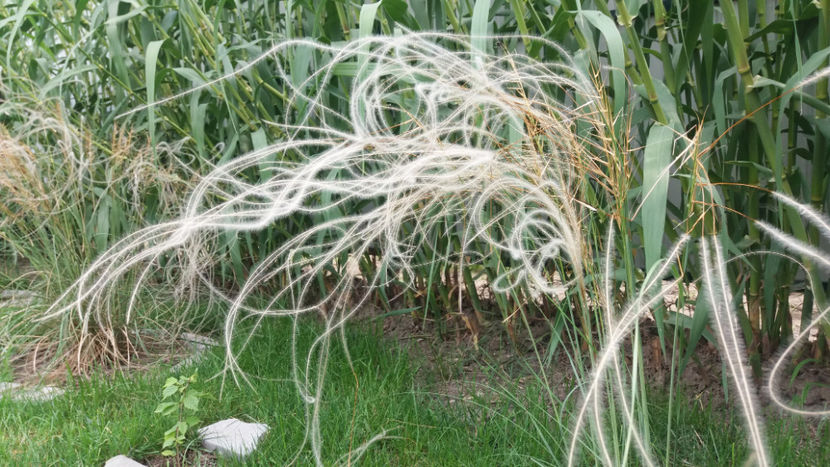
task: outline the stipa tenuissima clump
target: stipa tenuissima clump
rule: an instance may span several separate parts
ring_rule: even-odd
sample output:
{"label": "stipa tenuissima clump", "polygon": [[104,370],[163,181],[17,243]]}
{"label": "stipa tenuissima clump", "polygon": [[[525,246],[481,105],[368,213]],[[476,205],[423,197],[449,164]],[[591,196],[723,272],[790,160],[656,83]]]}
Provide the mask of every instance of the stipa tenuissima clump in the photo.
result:
{"label": "stipa tenuissima clump", "polygon": [[[234,297],[229,298],[226,326],[227,368],[235,377],[242,376],[232,350],[236,325],[243,316],[292,316],[324,310],[326,328],[303,359],[296,355],[293,364],[297,388],[307,403],[309,424],[307,438],[320,464],[319,409],[330,339],[368,298],[370,292],[353,289],[352,269],[347,267],[325,295],[319,296],[317,277],[333,264],[344,265],[371,252],[380,260],[366,290],[385,286],[391,279],[413,277],[413,254],[437,233],[462,232],[461,254],[451,255],[469,264],[483,260],[482,252],[467,245],[484,242],[521,263],[522,267],[492,281],[502,291],[521,284],[544,293],[552,290],[545,264],[558,257],[568,262],[578,282],[583,282],[584,243],[581,220],[591,208],[576,201],[581,167],[590,167],[603,145],[597,136],[604,134],[601,102],[592,81],[567,62],[567,54],[557,63],[541,63],[520,55],[491,56],[470,49],[467,39],[439,34],[408,34],[395,37],[372,37],[337,48],[303,40],[284,42],[245,67],[293,49],[309,48],[329,59],[303,83],[293,87],[293,109],[303,108],[303,117],[280,125],[287,136],[282,141],[237,158],[201,178],[179,218],[132,233],[96,260],[47,312],[45,319],[72,312],[89,319],[100,319],[97,310],[104,310],[116,283],[130,271],[138,270],[133,297],[158,266],[160,257],[176,250],[183,271],[207,270],[200,252],[223,232],[259,231],[289,216],[320,213],[342,206],[362,206],[347,215],[327,217],[291,238],[257,264]],[[317,90],[333,79],[335,68],[341,63],[358,63],[357,78],[353,80],[347,114],[338,113],[329,107]],[[280,279],[284,286],[264,305],[254,306],[250,297],[261,285]],[[255,184],[244,173],[251,168],[270,174]],[[286,84],[293,82],[276,60],[276,69]],[[447,262],[451,254],[434,259]]]}
{"label": "stipa tenuissima clump", "polygon": [[[280,141],[237,158],[202,177],[190,195],[180,217],[130,234],[97,259],[46,313],[44,320],[74,312],[85,320],[100,320],[114,289],[129,272],[136,271],[133,299],[164,256],[167,268],[175,260],[185,276],[199,279],[216,295],[228,301],[225,325],[226,368],[234,378],[245,378],[234,357],[235,342],[249,339],[235,332],[240,320],[247,317],[296,317],[308,313],[321,313],[326,326],[307,353],[292,352],[296,386],[306,403],[308,424],[306,439],[318,464],[322,464],[319,411],[331,339],[342,331],[344,322],[369,299],[372,291],[416,276],[415,253],[429,246],[435,235],[458,235],[461,240],[455,251],[433,254],[431,262],[458,262],[460,268],[485,261],[488,255],[507,254],[520,266],[489,279],[497,293],[524,286],[538,293],[554,293],[548,266],[553,259],[565,262],[573,271],[573,288],[584,293],[592,252],[584,235],[585,221],[596,209],[580,201],[587,176],[611,198],[617,184],[601,179],[604,164],[611,164],[612,120],[594,81],[579,70],[555,44],[545,44],[558,52],[558,62],[542,63],[521,54],[490,55],[472,48],[467,38],[434,33],[408,34],[391,37],[369,37],[336,47],[303,40],[285,41],[230,75],[153,104],[158,105],[243,74],[250,67],[296,49],[311,50],[323,64],[302,83],[295,83],[277,58],[273,64],[279,79],[292,89],[292,101],[284,122],[275,123],[286,136]],[[603,347],[583,385],[583,401],[576,417],[568,462],[575,463],[586,423],[592,426],[599,457],[608,464],[614,461],[604,432],[603,389],[608,371],[629,435],[644,463],[652,464],[650,450],[637,431],[624,373],[618,360],[620,344],[643,313],[659,300],[663,291],[658,286],[686,241],[684,236],[619,314],[610,295],[611,270],[593,295],[605,311]],[[233,297],[213,287],[209,275],[211,249],[219,235],[259,231],[294,215],[319,219],[262,258]],[[703,239],[703,263],[713,265],[705,279],[714,309],[729,303],[729,289],[714,286],[723,283],[720,251]],[[345,63],[355,68],[345,112],[338,112],[321,89],[337,78]],[[362,287],[354,288],[355,263],[367,256],[377,262]],[[766,464],[761,429],[750,430],[757,459]],[[727,320],[718,322],[726,352],[736,335]],[[281,284],[265,303],[253,299],[264,284]],[[751,424],[758,421],[750,396],[744,409]],[[740,388],[743,365],[739,358],[732,367]],[[613,230],[609,228],[606,264],[611,264]],[[357,455],[383,436],[383,432],[356,450]],[[319,277],[333,280],[321,295]],[[252,182],[251,171],[266,175]],[[124,313],[129,321],[135,302]],[[326,274],[334,266],[340,274]]]}

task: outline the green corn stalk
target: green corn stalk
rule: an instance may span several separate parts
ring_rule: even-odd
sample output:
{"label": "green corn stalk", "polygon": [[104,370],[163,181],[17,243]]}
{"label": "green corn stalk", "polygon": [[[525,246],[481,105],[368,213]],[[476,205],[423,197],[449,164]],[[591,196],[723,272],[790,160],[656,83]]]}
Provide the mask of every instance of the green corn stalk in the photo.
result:
{"label": "green corn stalk", "polygon": [[[814,208],[820,212],[824,211],[824,202],[828,189],[826,179],[827,152],[828,148],[827,141],[828,136],[822,132],[821,126],[826,125],[828,121],[827,115],[822,109],[816,109],[816,121],[815,130],[816,138],[811,169],[812,173],[810,185],[810,201]],[[818,50],[824,49],[830,46],[830,0],[822,0],[819,19]],[[830,102],[828,95],[828,78],[822,78],[816,83],[815,98],[822,102]],[[816,227],[812,227],[807,231],[810,244],[818,246],[821,241]],[[820,281],[817,286],[822,294],[817,295],[820,307],[825,303],[820,298],[824,293],[824,286]],[[830,323],[826,323],[821,332],[825,338],[830,337]],[[825,58],[821,66],[823,68],[829,64]]]}
{"label": "green corn stalk", "polygon": [[[776,188],[785,194],[791,196],[793,192],[788,180],[783,177],[783,168],[769,124],[766,110],[761,106],[761,102],[754,87],[754,81],[748,59],[741,29],[732,2],[727,0],[720,5],[723,13],[726,25],[730,47],[743,87],[742,91],[745,101],[745,108],[750,112],[755,112],[751,119],[757,130],[768,164],[772,168],[776,184]],[[802,220],[796,211],[791,208],[781,206],[797,239],[807,241],[807,233]],[[823,289],[819,287],[812,291],[821,307],[826,303]],[[804,261],[810,274],[816,277],[818,272],[814,264],[808,260]],[[830,335],[830,323],[826,323],[823,327],[826,335]]]}

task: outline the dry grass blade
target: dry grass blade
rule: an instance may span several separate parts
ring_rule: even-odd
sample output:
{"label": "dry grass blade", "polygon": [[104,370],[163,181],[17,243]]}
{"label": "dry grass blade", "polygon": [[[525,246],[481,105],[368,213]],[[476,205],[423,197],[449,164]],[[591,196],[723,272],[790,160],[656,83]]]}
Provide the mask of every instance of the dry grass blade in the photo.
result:
{"label": "dry grass blade", "polygon": [[[0,338],[4,355],[15,361],[27,360],[27,373],[50,372],[56,367],[58,377],[65,376],[64,363],[76,373],[85,373],[96,366],[117,367],[134,360],[136,349],[136,328],[128,329],[118,304],[96,310],[94,314],[68,314],[61,319],[37,319],[44,311],[43,302],[54,298],[73,281],[94,258],[126,224],[139,225],[146,208],[144,195],[155,190],[161,213],[169,213],[180,193],[187,188],[188,182],[169,166],[151,165],[147,148],[125,131],[116,130],[107,145],[101,144],[84,128],[75,126],[64,117],[59,106],[12,94],[7,88],[0,89],[10,99],[0,102],[0,114],[8,116],[7,127],[0,127],[0,238],[31,271],[13,281],[13,286],[30,290],[36,298],[24,306],[0,313]],[[160,151],[178,162],[175,145],[161,145]],[[116,292],[113,299],[124,295]]]}

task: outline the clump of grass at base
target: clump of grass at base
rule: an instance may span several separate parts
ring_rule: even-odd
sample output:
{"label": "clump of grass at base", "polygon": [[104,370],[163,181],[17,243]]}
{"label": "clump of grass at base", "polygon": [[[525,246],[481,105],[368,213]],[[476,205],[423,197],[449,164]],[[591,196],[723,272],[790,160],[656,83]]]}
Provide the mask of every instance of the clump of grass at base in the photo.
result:
{"label": "clump of grass at base", "polygon": [[137,333],[143,326],[165,328],[161,323],[144,320],[135,321],[129,327],[125,315],[112,310],[125,310],[131,298],[127,290],[113,294],[116,300],[104,319],[89,321],[72,314],[59,319],[39,320],[40,315],[51,301],[91,262],[110,247],[126,232],[144,223],[147,217],[158,219],[171,215],[182,193],[188,185],[188,173],[172,156],[168,165],[151,161],[149,148],[127,130],[117,130],[109,141],[99,141],[86,129],[69,123],[59,107],[23,96],[15,96],[3,87],[6,100],[0,101],[0,112],[4,122],[0,129],[0,237],[3,256],[21,267],[1,272],[7,277],[5,287],[28,291],[33,299],[0,312],[0,350],[5,358],[41,371],[52,371],[59,378],[66,364],[76,373],[83,373],[98,365],[117,367],[134,357]]}
{"label": "clump of grass at base", "polygon": [[[651,428],[656,439],[671,439],[670,449],[667,453],[664,446],[656,445],[656,456],[665,465],[744,465],[751,454],[751,449],[743,420],[743,415],[730,406],[715,408],[711,406],[703,406],[688,394],[682,393],[671,396],[653,391],[649,397],[651,404]],[[767,451],[772,465],[822,465],[830,454],[830,425],[824,420],[802,418],[798,416],[777,413],[776,409],[765,410]],[[673,421],[668,424],[669,416]]]}

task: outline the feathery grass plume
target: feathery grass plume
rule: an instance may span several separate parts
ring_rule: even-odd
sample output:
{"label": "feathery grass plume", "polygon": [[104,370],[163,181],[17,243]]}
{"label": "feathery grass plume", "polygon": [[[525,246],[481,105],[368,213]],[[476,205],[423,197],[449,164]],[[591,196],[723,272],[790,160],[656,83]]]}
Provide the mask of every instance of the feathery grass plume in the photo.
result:
{"label": "feathery grass plume", "polygon": [[[788,250],[812,259],[824,270],[830,270],[830,255],[785,233],[765,222],[760,220],[755,223]],[[773,196],[780,202],[793,208],[803,217],[813,225],[817,227],[820,235],[826,240],[830,241],[830,220],[819,213],[809,205],[800,203],[786,195],[777,192],[773,192]]]}
{"label": "feathery grass plume", "polygon": [[[770,370],[767,382],[767,390],[773,403],[785,411],[806,416],[830,416],[830,410],[806,410],[793,406],[782,398],[776,382],[780,379],[778,374],[788,367],[788,357],[800,347],[808,341],[810,333],[815,327],[827,322],[830,306],[825,303],[816,303],[819,313],[813,317],[808,325],[802,327],[799,333],[779,355],[775,360]],[[825,271],[830,269],[830,254],[797,239],[762,221],[756,221],[757,225],[786,249],[801,256],[812,260]],[[801,203],[790,197],[774,191],[773,196],[782,203],[793,208],[804,218],[817,228],[818,233],[826,240],[830,240],[830,219],[823,215],[807,204]],[[812,288],[823,287],[822,281],[815,277],[800,263],[792,259],[803,269]]]}
{"label": "feathery grass plume", "polygon": [[702,277],[706,292],[706,298],[713,311],[713,323],[722,349],[721,353],[726,362],[735,387],[742,412],[745,418],[755,461],[761,466],[770,465],[766,447],[762,418],[751,381],[751,371],[744,362],[745,354],[737,321],[732,311],[732,295],[726,275],[725,264],[718,237],[704,237],[700,239]]}
{"label": "feathery grass plume", "polygon": [[645,446],[634,428],[633,411],[633,404],[628,401],[619,360],[620,348],[624,338],[630,335],[631,330],[643,315],[658,303],[662,298],[677,282],[662,285],[662,278],[666,276],[688,239],[683,235],[670,251],[666,259],[656,264],[640,289],[625,307],[618,318],[614,316],[613,303],[608,295],[611,278],[610,274],[611,240],[614,231],[609,231],[604,282],[605,297],[603,306],[605,313],[606,327],[608,331],[590,376],[587,380],[588,388],[584,394],[572,433],[568,455],[568,465],[576,465],[578,460],[578,442],[587,420],[590,421],[599,446],[602,460],[607,466],[613,464],[608,443],[603,434],[606,422],[602,408],[602,391],[607,371],[611,368],[615,377],[615,395],[623,406],[622,414],[643,463],[647,465],[654,465],[649,448]]}
{"label": "feathery grass plume", "polygon": [[[452,251],[438,256],[432,261],[482,262],[485,258],[482,242],[495,254],[507,253],[521,265],[490,280],[501,293],[521,285],[544,293],[553,292],[549,264],[562,259],[573,269],[576,285],[584,288],[585,243],[582,220],[593,208],[577,202],[585,168],[596,166],[592,158],[603,157],[604,109],[593,82],[572,65],[563,51],[559,63],[541,63],[523,55],[487,56],[474,63],[468,38],[434,33],[409,33],[393,37],[370,37],[335,47],[304,40],[285,41],[234,73],[204,86],[228,79],[269,57],[303,46],[331,58],[298,87],[276,61],[277,74],[292,88],[295,107],[306,109],[298,121],[278,123],[287,133],[286,139],[228,162],[200,179],[179,218],[140,230],[122,239],[88,267],[42,318],[51,320],[74,313],[86,321],[100,319],[120,281],[132,270],[140,270],[132,289],[135,296],[163,256],[175,251],[186,269],[205,270],[193,246],[209,244],[220,234],[256,231],[292,216],[306,215],[319,220],[263,258],[229,302],[225,325],[226,367],[237,383],[246,378],[234,358],[237,324],[248,317],[283,316],[296,319],[306,313],[320,313],[326,326],[302,361],[295,346],[292,361],[296,386],[307,406],[307,439],[317,463],[322,464],[319,416],[330,339],[341,330],[344,322],[369,299],[370,293],[400,278],[412,281],[415,252],[430,246],[430,238],[463,230],[465,257],[452,259]],[[318,90],[331,81],[339,66],[357,61],[359,68],[351,85],[348,115],[341,115],[327,106]],[[369,287],[356,289],[354,268],[344,266],[370,256],[378,260],[375,273],[365,278]],[[257,291],[270,284],[280,284],[266,305],[253,301]],[[252,184],[245,172],[258,168],[271,176]],[[156,106],[201,88],[157,101]],[[251,335],[239,339],[242,349]],[[282,161],[288,153],[296,163]],[[454,51],[439,45],[452,44]]]}

